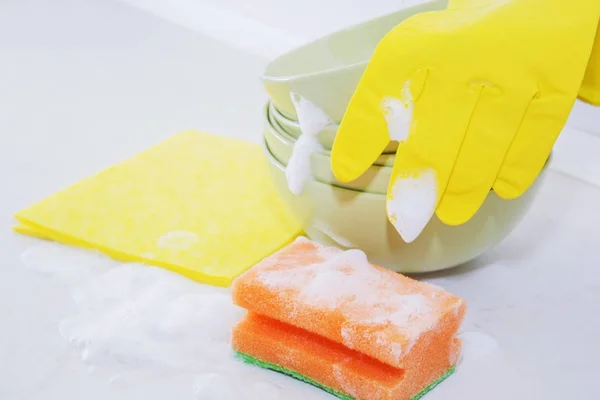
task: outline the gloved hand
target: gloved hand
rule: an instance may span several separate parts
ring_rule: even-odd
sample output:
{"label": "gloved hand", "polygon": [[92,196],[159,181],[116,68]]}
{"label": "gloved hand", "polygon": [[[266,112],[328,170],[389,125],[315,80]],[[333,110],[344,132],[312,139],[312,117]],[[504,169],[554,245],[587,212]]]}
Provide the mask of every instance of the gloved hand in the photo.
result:
{"label": "gloved hand", "polygon": [[582,86],[579,93],[579,98],[584,101],[593,105],[600,106],[600,22],[599,24],[595,41]]}
{"label": "gloved hand", "polygon": [[466,222],[475,214],[492,188],[501,198],[512,199],[524,194],[542,169],[578,95],[590,56],[600,16],[600,0],[450,0],[447,10],[416,15],[398,25],[380,42],[352,98],[338,132],[332,151],[332,169],[337,179],[344,182],[356,179],[371,165],[392,139],[400,142],[388,192],[387,210],[389,218],[405,241],[410,242],[418,236],[435,212],[444,223],[454,226]]}

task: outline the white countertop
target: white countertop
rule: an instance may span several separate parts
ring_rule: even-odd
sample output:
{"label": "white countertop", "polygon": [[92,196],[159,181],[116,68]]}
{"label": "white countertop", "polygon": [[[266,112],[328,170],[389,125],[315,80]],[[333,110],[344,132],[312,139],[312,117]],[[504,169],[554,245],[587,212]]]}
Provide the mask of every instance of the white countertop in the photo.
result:
{"label": "white countertop", "polygon": [[[0,3],[0,182],[4,188],[0,200],[0,361],[0,400],[104,399],[195,399],[192,385],[186,377],[148,381],[124,388],[90,372],[59,333],[59,322],[75,310],[68,290],[60,283],[21,267],[20,254],[38,241],[11,233],[12,213],[63,187],[129,156],[187,127],[230,136],[260,140],[261,110],[266,97],[258,79],[266,60],[110,0],[24,0]],[[600,212],[600,139],[571,129],[563,134],[557,147],[554,168],[529,215],[508,240],[474,263],[427,278],[468,300],[470,308],[464,330],[483,333],[494,345],[478,356],[467,358],[459,372],[427,397],[431,400],[452,399],[470,400],[600,398],[600,388],[594,383],[600,373],[600,256],[596,249],[600,241]],[[329,399],[325,394],[284,378],[267,375],[282,387],[281,399]]]}

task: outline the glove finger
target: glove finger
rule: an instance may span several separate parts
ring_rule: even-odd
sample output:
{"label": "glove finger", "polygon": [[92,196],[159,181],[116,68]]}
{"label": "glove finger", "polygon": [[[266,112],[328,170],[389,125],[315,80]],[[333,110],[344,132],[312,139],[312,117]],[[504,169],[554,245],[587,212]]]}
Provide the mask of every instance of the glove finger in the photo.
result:
{"label": "glove finger", "polygon": [[[360,81],[352,97],[336,135],[331,154],[331,166],[336,179],[345,182],[352,181],[364,173],[380,155],[391,140],[401,140],[407,135],[412,117],[413,103],[419,95],[427,75],[427,68],[420,68],[429,63],[428,57],[436,53],[437,43],[436,35],[429,34],[427,29],[431,25],[425,21],[431,18],[430,13],[410,18],[392,30],[379,44]],[[422,52],[424,47],[430,48],[432,51]]]}
{"label": "glove finger", "polygon": [[387,211],[389,219],[406,242],[412,242],[418,237],[433,215],[441,195],[445,189],[479,95],[474,91],[466,90],[463,84],[451,83],[444,77],[438,78],[432,73],[428,78],[425,88],[415,105],[413,125],[407,141],[399,146],[389,185],[387,200]]}
{"label": "glove finger", "polygon": [[552,148],[564,126],[575,101],[575,96],[538,96],[531,103],[526,113],[522,124],[509,149],[493,186],[494,191],[501,197],[507,199],[513,199],[522,195],[531,185],[535,180],[544,166],[551,152]]}
{"label": "glove finger", "polygon": [[593,105],[600,106],[600,25],[599,23],[597,30],[592,53],[588,62],[586,73],[579,93],[579,98],[588,103]]}
{"label": "glove finger", "polygon": [[479,92],[479,99],[469,125],[466,135],[446,189],[436,210],[436,214],[441,221],[449,225],[459,225],[468,221],[479,209],[488,195],[495,181],[509,148],[519,129],[527,109],[534,95],[504,95],[494,87],[479,85],[472,89]]}

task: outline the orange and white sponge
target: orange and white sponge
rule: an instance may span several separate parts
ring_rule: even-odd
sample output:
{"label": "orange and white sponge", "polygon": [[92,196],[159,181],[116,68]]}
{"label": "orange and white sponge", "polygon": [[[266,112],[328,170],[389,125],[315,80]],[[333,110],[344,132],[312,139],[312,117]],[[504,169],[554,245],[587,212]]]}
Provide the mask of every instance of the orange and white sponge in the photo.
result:
{"label": "orange and white sponge", "polygon": [[241,358],[250,363],[281,372],[319,387],[343,399],[370,400],[406,400],[419,398],[453,372],[460,354],[461,342],[456,337],[467,307],[464,301],[436,286],[420,282],[370,264],[363,252],[356,250],[345,251],[323,247],[302,237],[266,259],[236,279],[232,287],[234,303],[248,310],[247,316],[233,329],[232,346]]}

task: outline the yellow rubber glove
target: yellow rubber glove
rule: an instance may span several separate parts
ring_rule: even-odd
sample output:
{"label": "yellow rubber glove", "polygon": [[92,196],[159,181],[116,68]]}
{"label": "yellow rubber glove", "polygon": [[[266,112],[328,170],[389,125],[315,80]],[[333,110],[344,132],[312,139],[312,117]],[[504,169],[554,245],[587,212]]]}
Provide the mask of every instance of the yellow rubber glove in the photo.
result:
{"label": "yellow rubber glove", "polygon": [[400,142],[389,188],[387,205],[388,217],[405,241],[410,242],[417,237],[434,213],[446,224],[459,225],[469,220],[478,210],[491,189],[505,199],[516,198],[525,192],[542,169],[578,95],[592,48],[600,15],[600,0],[455,0],[450,2],[447,10],[416,15],[397,26],[381,41],[373,55],[347,109],[332,150],[332,168],[337,179],[344,182],[356,179],[371,165],[392,139]]}
{"label": "yellow rubber glove", "polygon": [[593,49],[588,65],[582,86],[579,93],[579,98],[584,101],[593,105],[600,106],[600,24],[599,24]]}

